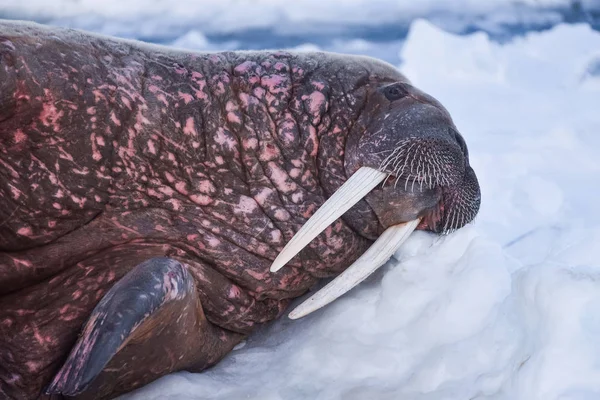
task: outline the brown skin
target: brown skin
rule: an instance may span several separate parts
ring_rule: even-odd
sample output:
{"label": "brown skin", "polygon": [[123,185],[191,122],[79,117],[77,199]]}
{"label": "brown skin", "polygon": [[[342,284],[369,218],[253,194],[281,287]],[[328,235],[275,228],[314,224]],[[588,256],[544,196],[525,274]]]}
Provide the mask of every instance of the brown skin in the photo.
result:
{"label": "brown skin", "polygon": [[[421,228],[439,232],[460,228],[474,217],[479,207],[479,188],[463,142],[446,110],[435,100],[412,87],[395,68],[373,59],[318,53],[301,55],[279,52],[191,54],[35,25],[0,23],[0,398],[44,398],[43,391],[93,397],[113,397],[178,369],[200,370],[215,363],[257,326],[281,316],[292,298],[300,296],[320,278],[337,275],[355,261],[387,226],[423,216]],[[324,232],[277,274],[269,273],[271,261],[321,204],[361,166],[376,167],[393,175]],[[139,301],[128,295],[138,286],[157,301],[124,315],[115,304],[134,305]],[[110,346],[98,338],[107,333],[106,325],[93,325],[100,317],[119,328],[119,341]],[[101,357],[110,359],[91,383],[71,371],[90,370]],[[175,279],[179,287],[194,288],[174,295],[168,283]],[[148,266],[147,260],[164,260]],[[182,267],[189,273],[179,276]]]}

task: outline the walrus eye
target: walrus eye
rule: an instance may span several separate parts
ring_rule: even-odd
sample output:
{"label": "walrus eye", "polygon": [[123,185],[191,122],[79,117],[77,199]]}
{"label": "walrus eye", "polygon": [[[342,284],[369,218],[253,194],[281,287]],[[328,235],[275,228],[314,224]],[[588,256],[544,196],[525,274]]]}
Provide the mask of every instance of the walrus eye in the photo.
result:
{"label": "walrus eye", "polygon": [[403,87],[399,84],[394,84],[384,87],[383,92],[386,98],[390,101],[398,100],[408,95],[408,91]]}

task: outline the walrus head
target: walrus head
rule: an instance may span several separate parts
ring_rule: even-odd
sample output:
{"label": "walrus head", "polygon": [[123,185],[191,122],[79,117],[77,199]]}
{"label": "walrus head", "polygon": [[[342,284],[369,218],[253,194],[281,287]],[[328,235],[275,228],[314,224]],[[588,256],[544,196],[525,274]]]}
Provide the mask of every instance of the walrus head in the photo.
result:
{"label": "walrus head", "polygon": [[436,100],[406,82],[395,82],[377,87],[372,93],[359,122],[349,140],[346,158],[346,167],[350,174],[364,166],[386,173],[383,186],[366,196],[366,200],[376,213],[382,226],[388,227],[419,218],[422,222],[418,227],[438,233],[449,233],[472,221],[478,211],[480,202],[480,191],[476,176],[469,163],[467,146],[454,124],[447,110]]}
{"label": "walrus head", "polygon": [[449,113],[437,100],[415,88],[407,80],[369,85],[368,100],[362,113],[349,135],[345,152],[345,169],[350,177],[304,225],[281,252],[271,267],[271,271],[277,271],[329,225],[364,198],[375,213],[385,230],[370,248],[356,262],[324,288],[294,310],[289,316],[294,319],[301,317],[331,302],[359,283],[387,261],[415,229],[427,230],[440,234],[447,234],[462,227],[474,219],[480,207],[480,188],[475,174],[470,165],[466,143],[456,128]]}

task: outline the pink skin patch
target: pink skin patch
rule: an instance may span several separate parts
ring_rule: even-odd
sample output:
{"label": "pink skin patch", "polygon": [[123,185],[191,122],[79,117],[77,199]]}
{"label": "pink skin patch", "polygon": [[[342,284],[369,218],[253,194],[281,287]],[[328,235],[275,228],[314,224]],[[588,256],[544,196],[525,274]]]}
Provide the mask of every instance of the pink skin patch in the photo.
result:
{"label": "pink skin patch", "polygon": [[27,136],[21,129],[17,129],[14,134],[13,137],[14,143],[17,144],[24,142],[27,138]]}
{"label": "pink skin patch", "polygon": [[326,103],[326,99],[322,92],[317,91],[310,93],[309,100],[309,108],[310,112],[313,116],[317,116],[319,115],[319,111]]}
{"label": "pink skin patch", "polygon": [[206,81],[203,76],[203,75],[196,71],[192,71],[192,81],[195,87],[193,87],[195,97],[200,100],[208,100],[208,96],[205,92],[206,85]]}
{"label": "pink skin patch", "polygon": [[18,229],[17,233],[22,236],[31,237],[33,234],[31,227],[20,227],[22,228]]}
{"label": "pink skin patch", "polygon": [[272,93],[276,93],[280,91],[277,87],[281,85],[285,80],[283,76],[279,75],[269,75],[271,76],[263,77],[261,80],[261,86],[266,87],[268,91]]}
{"label": "pink skin patch", "polygon": [[110,116],[111,120],[115,125],[120,126],[121,126],[121,121],[119,120],[114,112],[115,111],[112,111]]}
{"label": "pink skin patch", "polygon": [[245,214],[250,214],[257,210],[259,208],[258,207],[254,199],[242,195],[237,206],[234,210],[234,213]]}
{"label": "pink skin patch", "polygon": [[18,200],[23,194],[20,190],[13,186],[9,184],[11,192],[11,196],[14,200]]}
{"label": "pink skin patch", "polygon": [[295,192],[297,193],[292,194],[292,201],[293,203],[298,204],[302,201],[304,197],[303,193],[299,192]]}
{"label": "pink skin patch", "polygon": [[222,242],[218,239],[214,237],[210,237],[208,240],[208,245],[212,247],[218,247],[221,243]]}
{"label": "pink skin patch", "polygon": [[252,105],[256,105],[260,103],[258,98],[249,95],[245,93],[239,93],[239,98],[243,106],[246,108],[250,107]]}
{"label": "pink skin patch", "polygon": [[165,177],[169,183],[173,183],[175,180],[174,176],[169,172],[166,172],[164,173]]}
{"label": "pink skin patch", "polygon": [[185,104],[189,104],[193,99],[193,97],[192,95],[188,93],[184,93],[180,91],[178,93],[178,98],[181,100],[183,100]]}
{"label": "pink skin patch", "polygon": [[79,310],[71,305],[72,304],[67,304],[59,309],[60,316],[59,319],[63,321],[70,321],[75,319],[79,317]]}
{"label": "pink skin patch", "polygon": [[252,277],[257,280],[264,281],[270,281],[270,278],[266,272],[261,272],[253,271],[247,268],[246,273]]}
{"label": "pink skin patch", "polygon": [[312,81],[311,83],[317,90],[322,91],[325,87],[324,83],[316,81]]}
{"label": "pink skin patch", "polygon": [[27,368],[30,373],[36,373],[40,371],[44,366],[42,363],[34,361],[27,361],[25,364]]}
{"label": "pink skin patch", "polygon": [[286,194],[297,190],[297,186],[296,183],[290,180],[286,172],[276,163],[271,161],[268,164],[270,172],[271,172],[270,177],[271,180],[278,190]]}
{"label": "pink skin patch", "polygon": [[[161,93],[156,96],[158,100],[162,102],[165,106],[168,106],[169,104],[167,100],[165,95]],[[165,112],[164,108],[163,111],[164,112]]]}
{"label": "pink skin patch", "polygon": [[229,112],[227,115],[227,119],[229,123],[241,124],[241,120],[237,114],[233,112]]}
{"label": "pink skin patch", "polygon": [[188,70],[186,68],[177,66],[174,69],[177,74],[182,75],[186,75],[188,74]]}
{"label": "pink skin patch", "polygon": [[37,326],[33,326],[34,336],[34,337],[38,343],[44,347],[46,347],[46,344],[50,344],[54,342],[54,341],[51,337],[42,335]]}
{"label": "pink skin patch", "polygon": [[149,91],[156,95],[156,98],[160,101],[166,106],[169,106],[169,102],[167,101],[166,94],[162,89],[155,85],[149,85],[148,88]]}
{"label": "pink skin patch", "polygon": [[243,145],[245,149],[252,150],[256,150],[258,147],[258,140],[254,138],[249,138],[251,139],[244,139],[243,141]]}
{"label": "pink skin patch", "polygon": [[241,292],[239,288],[240,287],[234,286],[233,285],[229,288],[228,297],[231,299],[235,299],[240,297],[241,296]]}
{"label": "pink skin patch", "polygon": [[14,319],[10,318],[4,318],[0,323],[0,325],[4,326],[6,328],[10,328],[14,323]]}
{"label": "pink skin patch", "polygon": [[272,242],[279,243],[281,242],[282,236],[281,231],[277,230],[273,230],[270,234]]}
{"label": "pink skin patch", "polygon": [[225,94],[225,86],[223,82],[222,81],[218,81],[214,90],[215,94],[219,96]]}
{"label": "pink skin patch", "polygon": [[148,146],[148,151],[152,154],[156,154],[156,150],[154,142],[152,140],[148,140],[147,144]]}
{"label": "pink skin patch", "polygon": [[185,126],[183,130],[183,133],[190,136],[197,137],[198,135],[193,117],[187,117]]}
{"label": "pink skin patch", "polygon": [[211,204],[213,200],[209,197],[204,195],[190,195],[189,198],[195,203],[199,205],[204,206]]}
{"label": "pink skin patch", "polygon": [[253,94],[256,98],[261,99],[265,97],[265,93],[266,93],[265,89],[261,87],[260,87],[253,89]]}
{"label": "pink skin patch", "polygon": [[228,101],[226,104],[226,108],[225,106],[226,111],[237,111],[238,109],[237,105],[232,101]]}
{"label": "pink skin patch", "polygon": [[310,125],[308,128],[309,132],[309,142],[312,142],[312,150],[310,154],[311,157],[316,157],[318,153],[319,146],[318,145],[318,141],[317,132],[314,126]]}
{"label": "pink skin patch", "polygon": [[71,154],[66,152],[62,147],[58,147],[59,154],[59,158],[73,162],[74,160]]}
{"label": "pink skin patch", "polygon": [[172,196],[174,193],[173,189],[167,186],[163,186],[159,188],[159,191],[164,194],[168,196]]}
{"label": "pink skin patch", "polygon": [[237,145],[237,141],[236,140],[230,132],[225,130],[224,128],[220,127],[217,131],[215,136],[215,140],[218,144],[222,145],[228,149],[230,150],[234,150]]}
{"label": "pink skin patch", "polygon": [[246,73],[251,71],[257,64],[254,62],[250,61],[246,61],[241,64],[235,67],[234,72],[240,75],[246,74]]}
{"label": "pink skin patch", "polygon": [[278,147],[270,143],[263,146],[263,147],[259,156],[259,160],[262,161],[271,161],[279,159],[281,157],[281,153]]}
{"label": "pink skin patch", "polygon": [[126,97],[125,96],[121,96],[121,100],[126,107],[130,110],[132,110],[131,104],[130,100]]}
{"label": "pink skin patch", "polygon": [[254,197],[258,204],[262,206],[266,206],[268,201],[269,197],[273,196],[274,192],[272,189],[268,188],[262,188]]}
{"label": "pink skin patch", "polygon": [[[275,70],[280,71],[286,71],[288,70],[288,66],[285,64],[281,62],[277,62],[274,66]],[[287,56],[287,53],[282,53],[279,55],[283,56]]]}
{"label": "pink skin patch", "polygon": [[99,103],[101,99],[102,100],[105,102],[107,102],[107,98],[106,97],[102,92],[101,90],[95,89],[97,90],[93,90],[93,92],[95,99],[95,103]]}
{"label": "pink skin patch", "polygon": [[228,122],[233,123],[240,124],[241,120],[237,112],[238,108],[236,104],[232,101],[228,101],[226,105],[227,117]]}
{"label": "pink skin patch", "polygon": [[287,221],[291,218],[290,213],[283,209],[279,209],[275,212],[274,216],[278,221],[282,221],[283,222]]}
{"label": "pink skin patch", "polygon": [[49,90],[45,89],[46,96],[50,98],[48,101],[43,103],[42,111],[39,116],[40,121],[44,126],[51,127],[56,132],[60,132],[60,124],[58,123],[59,119],[63,117],[65,111],[58,111]]}
{"label": "pink skin patch", "polygon": [[185,182],[181,181],[180,181],[175,184],[176,191],[177,190],[180,194],[187,195],[188,193],[187,189],[187,185]]}
{"label": "pink skin patch", "polygon": [[216,190],[215,186],[214,186],[210,180],[203,180],[198,183],[197,188],[201,193],[206,194],[214,194]]}
{"label": "pink skin patch", "polygon": [[13,178],[17,178],[20,176],[18,172],[9,164],[6,162],[1,158],[0,159],[0,164],[8,170]]}
{"label": "pink skin patch", "polygon": [[87,200],[85,198],[81,198],[75,195],[71,195],[71,200],[75,203],[79,205],[79,207],[83,209],[85,204]]}
{"label": "pink skin patch", "polygon": [[302,216],[306,219],[310,218],[314,213],[317,207],[313,204],[311,204],[302,214]]}
{"label": "pink skin patch", "polygon": [[292,168],[294,169],[291,169],[289,174],[291,178],[298,178],[301,174],[301,170],[296,168]]}

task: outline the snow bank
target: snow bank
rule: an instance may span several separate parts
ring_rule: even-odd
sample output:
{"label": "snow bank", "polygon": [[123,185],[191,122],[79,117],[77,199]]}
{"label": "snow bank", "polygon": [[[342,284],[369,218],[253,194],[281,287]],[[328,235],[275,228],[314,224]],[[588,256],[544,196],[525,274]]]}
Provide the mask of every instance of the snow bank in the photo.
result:
{"label": "snow bank", "polygon": [[426,21],[415,21],[400,55],[404,62],[401,68],[419,87],[437,97],[453,115],[470,148],[472,163],[482,183],[482,210],[475,224],[444,238],[421,232],[414,235],[384,271],[325,309],[297,322],[283,319],[251,337],[245,347],[235,351],[218,366],[202,374],[179,373],[167,376],[124,399],[246,399],[267,400],[292,399],[521,400],[597,400],[600,396],[600,196],[600,112],[600,34],[583,25],[560,26],[543,33],[532,33],[503,46],[493,42],[483,33],[460,37],[443,32]]}

